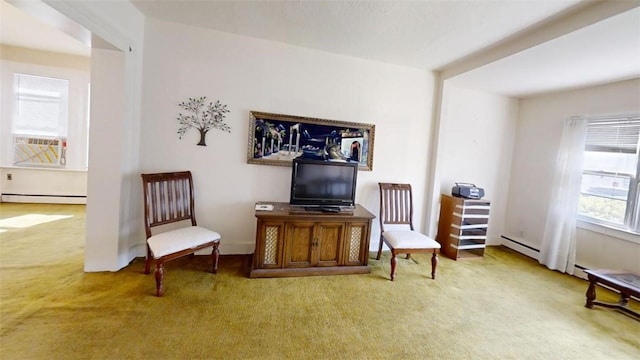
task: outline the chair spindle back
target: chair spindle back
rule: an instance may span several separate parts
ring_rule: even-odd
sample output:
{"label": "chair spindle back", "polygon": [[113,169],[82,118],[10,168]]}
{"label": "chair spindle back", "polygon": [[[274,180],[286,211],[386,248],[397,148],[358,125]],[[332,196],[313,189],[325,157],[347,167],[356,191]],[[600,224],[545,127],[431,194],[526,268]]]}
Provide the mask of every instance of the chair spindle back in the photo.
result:
{"label": "chair spindle back", "polygon": [[410,184],[386,183],[379,183],[380,191],[380,216],[379,216],[381,231],[384,231],[384,224],[408,224],[412,230],[414,230],[412,221],[413,215],[412,188]]}
{"label": "chair spindle back", "polygon": [[182,172],[176,172],[153,174],[142,174],[144,195],[145,219],[145,227],[147,238],[151,237],[151,228],[157,226],[185,220],[191,220],[191,225],[196,226],[196,222],[194,210],[193,184],[191,171],[184,171]]}

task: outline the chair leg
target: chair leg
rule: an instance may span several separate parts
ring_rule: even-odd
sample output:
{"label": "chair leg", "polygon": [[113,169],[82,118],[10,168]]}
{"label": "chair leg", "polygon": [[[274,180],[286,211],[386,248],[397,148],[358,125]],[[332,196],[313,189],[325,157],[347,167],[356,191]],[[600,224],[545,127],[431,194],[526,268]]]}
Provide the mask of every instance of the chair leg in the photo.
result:
{"label": "chair leg", "polygon": [[383,246],[383,238],[381,234],[379,244],[379,248],[377,253],[376,260],[380,260],[382,250]]}
{"label": "chair leg", "polygon": [[151,252],[149,247],[147,244],[147,255],[146,259],[145,266],[144,274],[149,274],[150,272],[151,258],[152,260]]}
{"label": "chair leg", "polygon": [[397,256],[397,254],[392,249],[391,264],[391,272],[390,277],[391,281],[394,281],[396,272]]}
{"label": "chair leg", "polygon": [[434,250],[433,253],[431,260],[432,266],[432,271],[431,273],[432,279],[435,279],[436,269],[439,259],[438,258],[436,250]]}
{"label": "chair leg", "polygon": [[164,291],[163,283],[164,275],[164,271],[163,262],[159,260],[156,264],[155,274],[156,284],[156,294],[159,298],[163,295]]}
{"label": "chair leg", "polygon": [[211,253],[212,259],[212,264],[213,262],[212,268],[213,266],[212,271],[213,273],[217,273],[218,267],[219,255],[219,251],[218,246],[219,248],[219,242],[217,242],[213,244],[212,255]]}

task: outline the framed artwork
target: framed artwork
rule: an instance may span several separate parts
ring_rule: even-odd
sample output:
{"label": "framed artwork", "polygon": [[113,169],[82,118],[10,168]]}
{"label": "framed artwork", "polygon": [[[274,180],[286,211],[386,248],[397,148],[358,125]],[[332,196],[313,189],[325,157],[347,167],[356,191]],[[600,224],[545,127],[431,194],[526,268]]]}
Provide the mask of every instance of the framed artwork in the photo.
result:
{"label": "framed artwork", "polygon": [[247,162],[253,164],[290,166],[294,158],[301,156],[308,158],[326,159],[340,161],[357,161],[361,170],[371,171],[373,167],[373,149],[375,130],[375,125],[278,114],[251,111],[248,138]]}

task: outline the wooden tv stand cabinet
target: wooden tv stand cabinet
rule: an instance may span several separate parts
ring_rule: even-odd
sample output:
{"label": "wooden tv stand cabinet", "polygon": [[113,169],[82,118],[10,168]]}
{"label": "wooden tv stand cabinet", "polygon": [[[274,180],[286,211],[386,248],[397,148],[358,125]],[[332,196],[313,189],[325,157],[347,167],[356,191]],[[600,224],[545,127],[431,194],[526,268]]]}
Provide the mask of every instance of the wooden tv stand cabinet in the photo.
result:
{"label": "wooden tv stand cabinet", "polygon": [[257,222],[255,250],[253,256],[250,277],[275,277],[369,273],[368,260],[371,224],[375,216],[358,204],[352,212],[342,213],[323,213],[319,211],[308,211],[291,206],[287,203],[269,203],[274,209],[269,211],[255,210]]}

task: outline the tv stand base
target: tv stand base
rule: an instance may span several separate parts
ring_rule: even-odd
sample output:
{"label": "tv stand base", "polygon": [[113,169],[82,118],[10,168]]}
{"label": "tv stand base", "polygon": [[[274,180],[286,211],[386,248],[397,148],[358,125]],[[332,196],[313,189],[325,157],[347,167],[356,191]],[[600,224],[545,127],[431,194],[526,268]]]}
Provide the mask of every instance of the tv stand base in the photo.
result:
{"label": "tv stand base", "polygon": [[250,271],[250,277],[253,278],[287,277],[310,276],[338,275],[353,274],[368,274],[372,271],[369,266],[337,266],[333,267],[319,267],[297,268],[288,269],[286,272],[281,269],[255,269]]}

